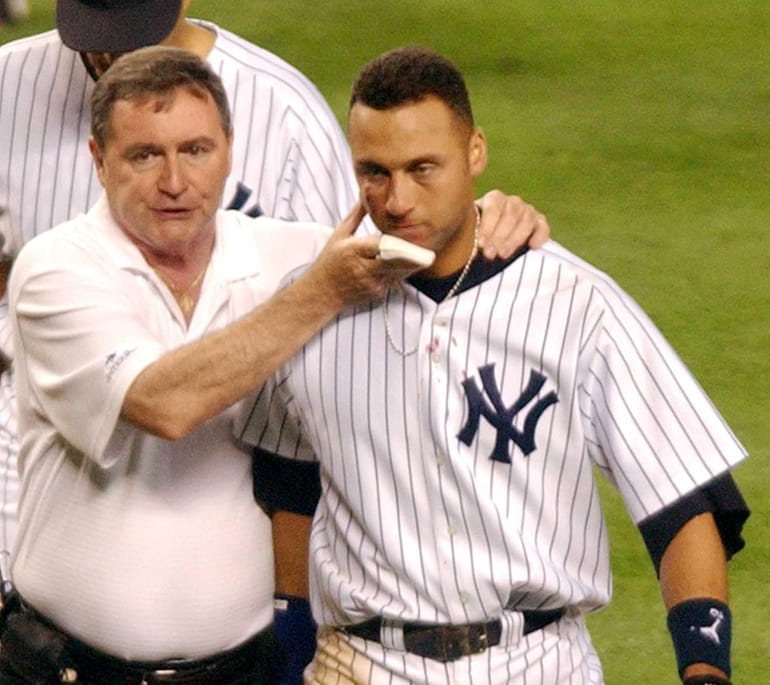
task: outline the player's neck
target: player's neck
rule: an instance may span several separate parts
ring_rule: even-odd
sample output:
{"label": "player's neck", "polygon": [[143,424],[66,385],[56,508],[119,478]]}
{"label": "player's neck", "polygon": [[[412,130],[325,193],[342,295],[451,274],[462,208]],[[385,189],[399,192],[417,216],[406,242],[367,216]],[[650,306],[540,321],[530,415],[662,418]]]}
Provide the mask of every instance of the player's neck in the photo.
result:
{"label": "player's neck", "polygon": [[478,251],[478,234],[480,214],[475,204],[471,203],[469,207],[467,216],[462,227],[457,230],[452,238],[437,255],[433,265],[420,273],[420,277],[435,278],[442,278],[468,269]]}
{"label": "player's neck", "polygon": [[206,58],[212,49],[217,35],[212,31],[187,19],[181,19],[163,42],[163,44],[184,49],[195,54],[204,59]]}

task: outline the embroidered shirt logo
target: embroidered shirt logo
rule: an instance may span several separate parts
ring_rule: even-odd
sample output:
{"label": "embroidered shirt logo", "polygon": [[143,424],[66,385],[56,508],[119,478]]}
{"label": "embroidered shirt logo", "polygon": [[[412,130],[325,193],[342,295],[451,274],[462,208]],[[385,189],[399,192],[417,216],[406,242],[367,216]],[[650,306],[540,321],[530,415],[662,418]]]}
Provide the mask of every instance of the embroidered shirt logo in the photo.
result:
{"label": "embroidered shirt logo", "polygon": [[534,436],[537,425],[544,411],[550,406],[558,402],[557,394],[552,391],[535,402],[528,411],[521,430],[512,425],[518,414],[533,402],[545,383],[546,377],[535,370],[531,370],[527,386],[516,401],[509,407],[505,407],[494,373],[494,363],[478,368],[484,392],[490,400],[488,401],[478,387],[474,378],[467,379],[462,383],[468,403],[469,413],[465,424],[457,436],[460,441],[467,445],[471,444],[477,433],[482,415],[497,431],[497,438],[489,459],[506,463],[512,463],[508,444],[512,442],[528,455],[536,449]]}
{"label": "embroidered shirt logo", "polygon": [[134,352],[136,348],[131,348],[133,349],[110,353],[105,360],[105,372],[108,381],[111,381],[121,364]]}
{"label": "embroidered shirt logo", "polygon": [[698,631],[701,636],[702,637],[718,646],[722,643],[718,632],[724,620],[724,613],[715,607],[709,610],[709,615],[714,619],[712,624],[707,626],[690,626],[690,631]]}

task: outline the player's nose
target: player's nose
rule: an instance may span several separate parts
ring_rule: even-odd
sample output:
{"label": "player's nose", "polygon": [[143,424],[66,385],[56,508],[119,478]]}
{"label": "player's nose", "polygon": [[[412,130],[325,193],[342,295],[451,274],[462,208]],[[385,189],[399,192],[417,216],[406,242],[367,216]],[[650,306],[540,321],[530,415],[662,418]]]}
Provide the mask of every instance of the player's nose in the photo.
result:
{"label": "player's nose", "polygon": [[388,213],[394,216],[401,216],[409,212],[413,207],[414,199],[413,184],[407,177],[395,174],[391,178],[388,188],[385,208]]}

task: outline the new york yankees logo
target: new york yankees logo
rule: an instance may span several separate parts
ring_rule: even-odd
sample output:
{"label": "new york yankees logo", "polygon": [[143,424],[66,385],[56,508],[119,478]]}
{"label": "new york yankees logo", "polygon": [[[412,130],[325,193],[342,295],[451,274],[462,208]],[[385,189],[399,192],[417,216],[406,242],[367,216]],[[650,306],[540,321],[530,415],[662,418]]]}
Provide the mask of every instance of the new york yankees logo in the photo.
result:
{"label": "new york yankees logo", "polygon": [[512,463],[508,446],[511,441],[521,449],[527,456],[536,448],[534,437],[536,426],[544,411],[550,406],[558,402],[557,394],[552,391],[537,401],[527,413],[522,430],[517,429],[513,424],[515,418],[537,395],[545,383],[546,377],[535,370],[531,370],[527,386],[516,401],[508,409],[504,406],[494,373],[494,364],[489,364],[479,368],[483,389],[492,404],[488,403],[483,394],[479,389],[474,378],[465,379],[462,384],[468,401],[469,413],[465,424],[457,436],[460,441],[469,446],[472,442],[478,431],[482,415],[497,431],[497,437],[490,459],[506,463]]}
{"label": "new york yankees logo", "polygon": [[254,218],[261,216],[264,213],[258,203],[249,209],[245,209],[246,203],[252,194],[252,190],[240,181],[237,184],[237,189],[231,201],[225,208],[229,210],[239,210],[248,216]]}

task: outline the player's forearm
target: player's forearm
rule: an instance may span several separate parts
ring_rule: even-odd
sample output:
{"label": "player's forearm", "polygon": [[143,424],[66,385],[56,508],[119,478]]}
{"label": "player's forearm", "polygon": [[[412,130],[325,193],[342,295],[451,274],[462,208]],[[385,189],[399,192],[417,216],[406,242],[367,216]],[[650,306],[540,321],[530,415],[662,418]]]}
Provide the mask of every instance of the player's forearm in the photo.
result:
{"label": "player's forearm", "polygon": [[281,594],[305,598],[309,597],[308,578],[308,562],[310,533],[312,522],[312,517],[279,510],[272,516],[272,523],[275,569],[275,591]]}
{"label": "player's forearm", "polygon": [[[716,599],[721,605],[728,605],[728,580],[724,548],[711,512],[692,518],[673,539],[663,555],[660,570],[660,585],[666,610],[686,606],[682,603]],[[729,673],[709,663],[694,663],[685,668],[681,674],[683,679],[699,675],[717,675],[726,679]],[[686,630],[691,631],[713,625],[729,632],[729,627],[715,618],[714,609],[710,609],[704,625],[688,626]],[[714,647],[725,647],[716,643]],[[675,647],[678,641],[675,637]]]}
{"label": "player's forearm", "polygon": [[692,518],[675,536],[662,557],[660,573],[660,584],[665,606],[668,609],[684,600],[701,597],[711,597],[726,603],[728,599],[728,587],[725,552],[716,526],[710,512]]}

